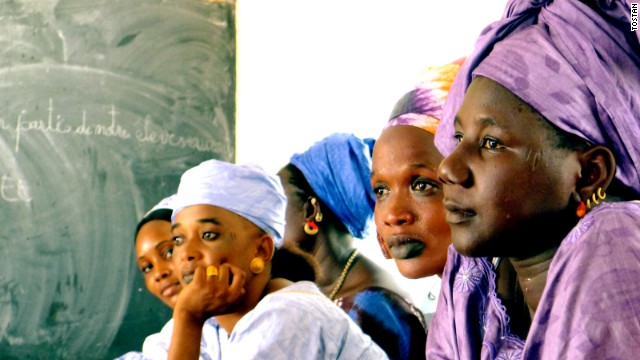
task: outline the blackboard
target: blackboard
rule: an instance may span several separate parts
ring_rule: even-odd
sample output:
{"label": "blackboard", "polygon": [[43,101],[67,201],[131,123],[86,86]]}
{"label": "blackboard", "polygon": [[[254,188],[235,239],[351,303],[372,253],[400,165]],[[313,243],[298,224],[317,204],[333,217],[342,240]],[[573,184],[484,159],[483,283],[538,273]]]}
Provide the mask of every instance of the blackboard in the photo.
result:
{"label": "blackboard", "polygon": [[0,0],[0,359],[109,359],[130,350],[139,349],[146,335],[158,331],[172,313],[148,292],[135,265],[133,232],[138,219],[160,199],[175,192],[181,172],[208,158],[233,160],[235,151],[235,1],[87,0]]}

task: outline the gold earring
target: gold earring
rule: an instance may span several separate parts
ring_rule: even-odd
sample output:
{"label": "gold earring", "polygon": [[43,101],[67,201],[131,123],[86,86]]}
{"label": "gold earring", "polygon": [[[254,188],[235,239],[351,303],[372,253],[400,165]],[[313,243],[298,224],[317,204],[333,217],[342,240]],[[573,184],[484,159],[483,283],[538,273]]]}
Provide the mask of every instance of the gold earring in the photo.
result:
{"label": "gold earring", "polygon": [[597,191],[597,195],[600,200],[604,200],[606,197],[606,192],[603,193],[601,187],[599,187]]}
{"label": "gold earring", "polygon": [[316,212],[315,218],[315,222],[320,223],[323,219],[323,215],[319,210],[317,214]]}
{"label": "gold earring", "polygon": [[305,222],[304,227],[304,232],[308,235],[315,235],[318,233],[319,229],[317,225],[314,221],[310,220],[310,221]]}
{"label": "gold earring", "polygon": [[252,273],[256,274],[260,274],[264,269],[265,265],[265,263],[263,259],[259,257],[254,257],[251,261],[249,266]]}
{"label": "gold earring", "polygon": [[598,200],[596,198],[596,193],[593,193],[592,196],[592,200],[594,204],[594,206],[599,204]]}

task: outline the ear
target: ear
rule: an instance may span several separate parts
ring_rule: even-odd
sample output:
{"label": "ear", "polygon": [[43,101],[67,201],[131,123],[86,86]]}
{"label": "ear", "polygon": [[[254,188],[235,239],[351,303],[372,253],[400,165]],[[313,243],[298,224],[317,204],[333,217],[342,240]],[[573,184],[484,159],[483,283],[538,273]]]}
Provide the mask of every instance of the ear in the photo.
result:
{"label": "ear", "polygon": [[270,235],[263,233],[257,240],[258,244],[256,253],[254,257],[260,257],[266,262],[271,260],[275,251],[275,247],[274,242]]}
{"label": "ear", "polygon": [[317,223],[321,222],[323,218],[323,214],[322,214],[320,201],[314,196],[310,196],[304,203],[303,207],[303,211],[306,221],[314,221]]}
{"label": "ear", "polygon": [[582,176],[578,182],[576,190],[582,200],[588,199],[601,188],[605,192],[611,183],[615,174],[616,164],[614,156],[611,150],[601,145],[595,145],[586,150],[579,155]]}

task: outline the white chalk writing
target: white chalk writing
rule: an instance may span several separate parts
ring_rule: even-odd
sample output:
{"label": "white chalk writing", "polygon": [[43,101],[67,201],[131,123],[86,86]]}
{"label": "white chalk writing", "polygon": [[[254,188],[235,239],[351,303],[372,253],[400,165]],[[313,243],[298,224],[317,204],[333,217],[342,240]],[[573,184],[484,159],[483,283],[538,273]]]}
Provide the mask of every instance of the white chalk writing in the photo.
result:
{"label": "white chalk writing", "polygon": [[17,179],[11,176],[4,174],[0,179],[0,195],[3,200],[10,202],[28,202],[32,200],[29,191],[29,186],[27,182],[23,180]]}
{"label": "white chalk writing", "polygon": [[[131,130],[119,122],[119,113],[115,105],[111,105],[109,111],[101,116],[109,120],[101,123],[91,119],[91,115],[84,109],[78,110],[79,119],[66,118],[55,109],[54,100],[50,98],[45,116],[38,115],[36,111],[28,111],[24,109],[19,112],[14,123],[7,118],[0,118],[0,131],[12,133],[14,142],[13,150],[18,154],[24,137],[31,133],[40,133],[46,135],[98,137],[111,138],[123,140],[133,140],[139,143],[145,143],[197,150],[201,152],[227,152],[225,144],[195,136],[182,136],[163,130],[154,130],[152,118],[148,115],[144,119],[142,128]],[[130,122],[139,125],[140,121]]]}

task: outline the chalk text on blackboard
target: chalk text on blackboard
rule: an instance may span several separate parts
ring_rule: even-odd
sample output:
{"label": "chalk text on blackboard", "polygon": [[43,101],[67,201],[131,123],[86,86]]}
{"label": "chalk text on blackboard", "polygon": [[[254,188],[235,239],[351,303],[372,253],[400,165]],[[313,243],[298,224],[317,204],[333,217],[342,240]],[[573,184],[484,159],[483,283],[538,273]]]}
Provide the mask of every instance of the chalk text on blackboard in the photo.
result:
{"label": "chalk text on blackboard", "polygon": [[0,179],[0,195],[3,200],[10,202],[30,202],[32,199],[29,192],[29,186],[27,182],[8,175],[4,173]]}

